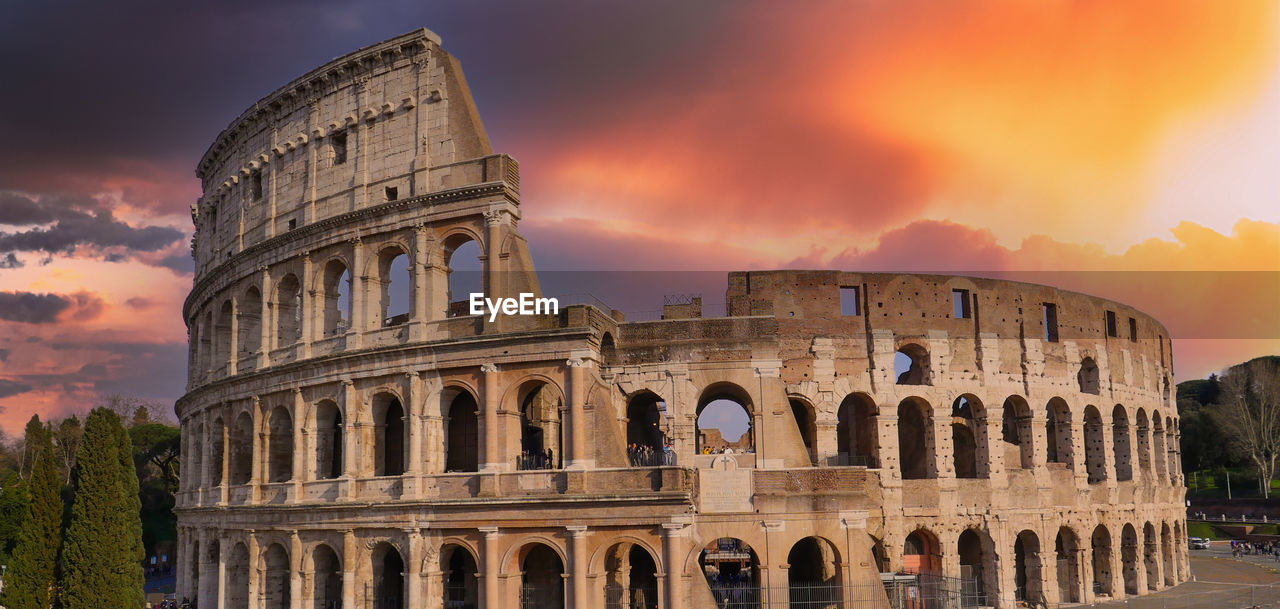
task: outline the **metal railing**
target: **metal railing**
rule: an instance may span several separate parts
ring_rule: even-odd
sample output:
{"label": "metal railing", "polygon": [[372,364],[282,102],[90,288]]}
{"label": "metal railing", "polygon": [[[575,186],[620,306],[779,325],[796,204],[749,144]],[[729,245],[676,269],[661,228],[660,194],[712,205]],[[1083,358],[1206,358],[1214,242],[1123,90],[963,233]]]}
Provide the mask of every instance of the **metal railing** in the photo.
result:
{"label": "metal railing", "polygon": [[[929,575],[899,574],[885,577],[881,584],[842,585],[819,583],[803,583],[762,588],[753,582],[709,582],[710,593],[716,603],[714,609],[883,609],[887,598],[889,609],[964,609],[988,606],[987,598],[982,592],[981,583],[975,579],[954,578]],[[627,605],[617,605],[629,609]]]}

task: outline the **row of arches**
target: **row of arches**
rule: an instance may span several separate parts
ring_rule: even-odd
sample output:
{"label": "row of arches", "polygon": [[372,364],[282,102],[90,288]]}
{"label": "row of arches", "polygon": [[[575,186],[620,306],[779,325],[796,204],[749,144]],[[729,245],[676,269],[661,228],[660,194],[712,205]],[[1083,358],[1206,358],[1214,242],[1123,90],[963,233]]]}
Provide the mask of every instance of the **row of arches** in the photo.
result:
{"label": "row of arches", "polygon": [[[932,385],[930,353],[923,345],[908,342],[902,345],[894,354],[893,367],[893,380],[898,385]],[[1102,383],[1100,377],[1100,369],[1094,358],[1087,356],[1081,359],[1076,375],[1076,387],[1080,393],[1096,395],[1101,395]]]}
{"label": "row of arches", "polygon": [[[372,259],[360,276],[361,282],[353,281],[351,256],[338,253],[318,265],[313,277],[301,277],[297,272],[288,272],[272,282],[265,279],[248,286],[211,306],[191,324],[191,369],[195,378],[230,367],[233,363],[262,351],[286,347],[305,340],[314,341],[339,336],[353,329],[360,331],[398,325],[411,320],[414,298],[427,298],[425,286],[415,287],[410,247],[393,241],[374,251]],[[458,234],[446,240],[443,254],[445,281],[449,296],[443,301],[444,310],[429,313],[433,318],[467,314],[466,307],[453,306],[454,301],[463,302],[470,292],[481,292],[483,259],[478,242],[467,234]],[[308,331],[303,317],[314,321]],[[264,284],[272,286],[264,295]]]}

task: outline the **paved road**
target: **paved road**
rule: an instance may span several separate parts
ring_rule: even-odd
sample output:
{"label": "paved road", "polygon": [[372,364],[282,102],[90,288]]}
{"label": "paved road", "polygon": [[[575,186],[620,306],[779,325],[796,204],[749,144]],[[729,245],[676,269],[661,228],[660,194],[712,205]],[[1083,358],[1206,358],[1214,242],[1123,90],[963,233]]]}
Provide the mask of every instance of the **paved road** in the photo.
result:
{"label": "paved road", "polygon": [[1280,609],[1280,564],[1268,557],[1246,556],[1238,560],[1232,558],[1229,543],[1213,543],[1209,550],[1191,550],[1191,567],[1195,581],[1191,581],[1160,593],[1109,603],[1100,603],[1095,606],[1113,609],[1123,608],[1140,609],[1248,609],[1256,605],[1264,609]]}

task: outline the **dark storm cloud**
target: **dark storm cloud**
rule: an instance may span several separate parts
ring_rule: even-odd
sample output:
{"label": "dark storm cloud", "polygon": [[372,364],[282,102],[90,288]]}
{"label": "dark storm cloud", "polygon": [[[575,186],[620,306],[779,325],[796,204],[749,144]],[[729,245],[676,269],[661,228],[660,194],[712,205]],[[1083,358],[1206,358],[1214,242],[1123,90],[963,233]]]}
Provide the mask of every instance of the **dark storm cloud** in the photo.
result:
{"label": "dark storm cloud", "polygon": [[15,269],[24,267],[25,265],[22,261],[18,259],[14,253],[11,252],[0,258],[0,269]]}
{"label": "dark storm cloud", "polygon": [[0,379],[0,398],[3,398],[28,392],[33,388],[31,385],[21,382],[4,379]]}
{"label": "dark storm cloud", "polygon": [[[0,193],[0,223],[21,226],[53,224],[16,232],[0,232],[0,253],[35,252],[70,254],[83,245],[95,248],[121,247],[136,252],[155,252],[183,239],[183,233],[171,227],[155,226],[135,227],[115,219],[110,210],[102,208],[92,201],[82,201],[56,196],[44,196],[34,199],[14,193]],[[121,261],[128,257],[118,251],[103,255],[109,261]]]}
{"label": "dark storm cloud", "polygon": [[194,272],[194,263],[190,254],[184,253],[165,257],[157,265],[170,269],[179,274],[190,274]]}
{"label": "dark storm cloud", "polygon": [[7,362],[9,357],[11,353],[11,349],[0,349],[0,362]]}
{"label": "dark storm cloud", "polygon": [[38,324],[55,322],[58,315],[71,306],[71,300],[63,296],[55,294],[39,294],[28,292],[0,292],[0,319],[17,322]]}

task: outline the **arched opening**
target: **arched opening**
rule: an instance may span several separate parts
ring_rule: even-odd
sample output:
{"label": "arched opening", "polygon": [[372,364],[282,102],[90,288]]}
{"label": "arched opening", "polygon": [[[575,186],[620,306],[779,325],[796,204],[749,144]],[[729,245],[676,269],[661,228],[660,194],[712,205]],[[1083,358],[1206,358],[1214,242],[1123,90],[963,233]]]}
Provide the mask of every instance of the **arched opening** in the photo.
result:
{"label": "arched opening", "polygon": [[248,607],[249,593],[249,555],[247,547],[244,543],[236,543],[229,553],[228,559],[225,570],[227,581],[225,586],[226,602],[223,606],[230,607]]}
{"label": "arched opening", "polygon": [[1177,582],[1177,573],[1178,569],[1173,549],[1173,541],[1170,528],[1167,523],[1162,523],[1161,527],[1160,544],[1163,567],[1163,581],[1166,586],[1174,586]]}
{"label": "arched opening", "polygon": [[615,341],[611,333],[607,332],[603,334],[600,345],[600,354],[602,363],[606,367],[616,365],[618,361]]}
{"label": "arched opening", "polygon": [[[203,597],[197,597],[196,601],[207,604],[205,606],[219,607],[218,589],[217,572],[211,573],[212,580],[206,591],[207,595]],[[205,552],[204,560],[209,564],[214,565],[219,564],[222,550],[220,543],[217,538],[212,538]],[[226,575],[230,575],[231,569],[227,568]],[[199,586],[194,587],[199,594]],[[231,567],[230,562],[227,567]],[[230,591],[230,587],[226,590]]]}
{"label": "arched opening", "polygon": [[374,440],[374,476],[398,476],[403,474],[406,461],[404,451],[406,444],[404,436],[405,432],[404,411],[399,399],[389,394],[380,394],[374,397],[372,413],[375,427]]}
{"label": "arched opening", "polygon": [[1069,470],[1073,468],[1074,456],[1074,448],[1072,435],[1070,410],[1065,400],[1059,397],[1051,398],[1046,407],[1046,422],[1047,462],[1065,464]]}
{"label": "arched opening", "polygon": [[1111,538],[1109,532],[1102,524],[1095,528],[1091,536],[1091,548],[1094,595],[1112,595]]}
{"label": "arched opening", "polygon": [[1085,357],[1081,362],[1081,367],[1077,374],[1077,380],[1080,393],[1100,395],[1099,369],[1093,358],[1089,357]]}
{"label": "arched opening", "polygon": [[378,270],[380,326],[385,327],[406,323],[410,317],[411,279],[407,252],[398,247],[388,247],[379,252],[377,268]]}
{"label": "arched opening", "polygon": [[746,542],[736,538],[726,537],[717,539],[704,547],[699,557],[699,564],[708,583],[717,607],[759,607],[761,601],[759,564],[756,553]]}
{"label": "arched opening", "polygon": [[223,369],[232,358],[232,332],[233,306],[230,301],[224,301],[220,309],[215,330],[215,341],[213,369]]}
{"label": "arched opening", "polygon": [[728,384],[717,384],[704,391],[696,412],[696,431],[698,451],[703,454],[730,452],[737,453],[754,453],[754,433],[751,414],[750,401],[745,391],[738,387]]}
{"label": "arched opening", "polygon": [[1138,577],[1138,541],[1136,532],[1132,524],[1125,524],[1122,529],[1121,544],[1122,574],[1125,594],[1134,595],[1139,594]]}
{"label": "arched opening", "polygon": [[925,348],[917,344],[911,343],[902,346],[896,353],[894,359],[894,367],[896,384],[905,385],[926,385],[930,383],[929,366],[929,354]]}
{"label": "arched opening", "polygon": [[210,444],[210,461],[209,465],[210,477],[210,485],[215,487],[223,484],[223,466],[226,437],[224,420],[219,416],[211,424],[208,440]]}
{"label": "arched opening", "polygon": [[254,432],[252,419],[249,413],[241,412],[236,419],[235,425],[232,429],[230,448],[232,452],[230,467],[230,484],[235,485],[249,484],[252,474]]}
{"label": "arched opening", "polygon": [[1038,537],[1033,531],[1024,530],[1016,537],[1014,547],[1015,595],[1017,601],[1037,603],[1043,602],[1043,579],[1040,546]]}
{"label": "arched opening", "polygon": [[985,412],[980,401],[974,396],[966,394],[956,398],[952,405],[951,420],[954,471],[957,478],[975,478],[986,477],[988,472],[985,445],[985,435],[982,428],[985,424]]}
{"label": "arched opening", "polygon": [[324,338],[345,334],[351,325],[351,274],[346,265],[339,259],[332,259],[325,265],[322,281],[322,330]]}
{"label": "arched opening", "polygon": [[267,482],[284,482],[290,480],[293,476],[293,459],[294,445],[292,417],[287,409],[281,405],[271,410],[268,420],[268,434],[266,439],[267,461]]}
{"label": "arched opening", "polygon": [[301,316],[301,291],[299,282],[296,276],[288,273],[278,284],[275,302],[276,332],[276,347],[284,347],[295,344],[300,338]]}
{"label": "arched opening", "polygon": [[651,392],[646,391],[635,394],[628,401],[626,415],[626,434],[628,463],[634,467],[644,467],[664,465],[675,465],[667,462],[665,449],[666,443],[663,415],[666,409],[666,405],[659,396]]}
{"label": "arched opening", "polygon": [[480,246],[474,241],[462,235],[456,235],[445,243],[445,262],[448,268],[448,301],[447,316],[464,316],[469,315],[468,299],[470,294],[483,292],[483,265]]}
{"label": "arched opening", "polygon": [[447,609],[475,609],[479,608],[478,597],[478,569],[476,560],[466,548],[458,545],[450,544],[443,547],[440,555],[444,592],[443,607]]}
{"label": "arched opening", "polygon": [[877,409],[874,401],[866,393],[854,393],[848,395],[842,402],[838,410],[837,435],[838,465],[850,465],[870,467],[878,467],[875,457],[877,449],[877,438],[876,421]]}
{"label": "arched opening", "polygon": [[1136,421],[1138,460],[1139,469],[1143,472],[1150,472],[1151,468],[1150,451],[1150,427],[1148,421],[1147,415],[1144,409],[1139,408],[1135,416]]}
{"label": "arched opening", "polygon": [[253,354],[261,350],[262,310],[262,297],[258,287],[251,287],[246,290],[241,301],[237,303],[237,328],[239,353],[237,357],[245,357]]}
{"label": "arched opening", "polygon": [[203,377],[210,369],[212,364],[215,360],[214,354],[212,353],[214,345],[213,337],[214,335],[214,321],[213,312],[209,311],[205,316],[204,322],[198,329],[199,348],[198,351],[199,376]]}
{"label": "arched opening", "polygon": [[869,536],[872,542],[872,554],[877,570],[881,573],[890,573],[890,566],[888,554],[882,540],[873,536]]}
{"label": "arched opening", "polygon": [[528,546],[522,551],[523,555],[520,562],[521,580],[520,609],[565,609],[564,577],[564,565],[559,555],[551,548],[543,544],[536,543]]}
{"label": "arched opening", "polygon": [[341,564],[335,551],[327,545],[321,544],[314,549],[312,554],[313,570],[313,601],[311,609],[337,609],[341,606],[342,592],[342,581]]}
{"label": "arched opening", "polygon": [[1166,417],[1165,422],[1165,439],[1167,464],[1166,468],[1170,481],[1177,481],[1180,472],[1178,455],[1180,450],[1180,446],[1175,427],[1175,422],[1171,417]]}
{"label": "arched opening", "polygon": [[478,471],[478,407],[475,397],[465,390],[453,389],[455,395],[449,400],[445,416],[445,472],[471,472]]}
{"label": "arched opening", "polygon": [[189,452],[190,470],[189,487],[192,489],[197,489],[203,486],[204,482],[203,475],[204,459],[204,445],[208,440],[205,435],[205,429],[203,423],[198,423],[193,430],[193,434],[189,440]]}
{"label": "arched opening", "polygon": [[923,529],[918,529],[907,536],[904,542],[903,551],[903,571],[907,573],[922,574],[934,574],[940,572],[941,562],[940,545],[936,537],[928,531]]}
{"label": "arched opening", "polygon": [[1131,449],[1129,438],[1129,427],[1127,413],[1122,405],[1117,404],[1114,408],[1112,417],[1113,447],[1116,476],[1117,481],[1125,481],[1132,480]]}
{"label": "arched opening", "polygon": [[1004,444],[1006,467],[1011,468],[1032,469],[1034,465],[1034,450],[1032,417],[1030,408],[1027,402],[1019,396],[1010,396],[1004,401],[1002,411],[1002,437]]}
{"label": "arched opening", "polygon": [[193,540],[191,558],[188,562],[186,575],[188,588],[193,591],[193,596],[198,599],[198,593],[200,589],[201,553],[201,545],[198,540]]}
{"label": "arched opening", "polygon": [[658,601],[657,576],[656,562],[645,548],[637,544],[626,542],[609,547],[605,557],[605,607],[621,609],[656,609]]}
{"label": "arched opening", "polygon": [[790,608],[801,609],[835,609],[841,605],[842,589],[838,565],[840,561],[832,544],[816,537],[806,537],[795,543],[788,553],[787,562],[789,566],[787,571]]}
{"label": "arched opening", "polygon": [[1148,521],[1143,526],[1143,563],[1145,567],[1147,591],[1156,591],[1161,583],[1158,560],[1160,551],[1160,541],[1157,536],[1155,527]]}
{"label": "arched opening", "polygon": [[1162,478],[1168,476],[1167,466],[1164,428],[1161,417],[1158,412],[1152,411],[1152,420],[1153,458],[1157,478]]}
{"label": "arched opening", "polygon": [[520,388],[519,392],[521,421],[521,451],[517,469],[560,469],[563,458],[561,413],[563,406],[563,401],[559,392],[555,387],[540,381],[530,381]]}
{"label": "arched opening", "polygon": [[319,403],[316,407],[316,433],[315,437],[316,449],[316,479],[334,479],[343,476],[343,436],[344,430],[342,413],[334,402],[326,400]]}
{"label": "arched opening", "polygon": [[985,550],[986,544],[978,532],[969,528],[959,535],[957,547],[959,557],[962,594],[961,607],[974,607],[987,605],[985,590],[988,576],[986,565],[989,559]]}
{"label": "arched opening", "polygon": [[1107,476],[1106,471],[1104,432],[1103,422],[1096,407],[1090,405],[1085,408],[1084,415],[1084,430],[1086,467],[1089,483],[1096,483],[1105,480]]}
{"label": "arched opening", "polygon": [[405,590],[404,561],[399,551],[389,543],[382,542],[375,546],[371,554],[373,578],[371,585],[373,597],[373,609],[404,609]]}
{"label": "arched opening", "polygon": [[898,405],[898,426],[899,456],[902,479],[922,479],[936,477],[936,471],[932,464],[934,460],[934,447],[929,405],[918,398],[907,398]]}
{"label": "arched opening", "polygon": [[806,453],[809,459],[809,464],[816,465],[816,416],[811,405],[802,400],[792,397],[789,402],[793,418],[797,426]]}
{"label": "arched opening", "polygon": [[263,557],[265,575],[263,583],[263,609],[291,609],[290,570],[290,560],[287,552],[281,544],[276,543],[270,545]]}
{"label": "arched opening", "polygon": [[1059,529],[1055,541],[1055,552],[1058,584],[1059,590],[1059,603],[1076,603],[1081,602],[1081,574],[1079,562],[1079,544],[1076,536],[1070,528],[1064,526]]}

